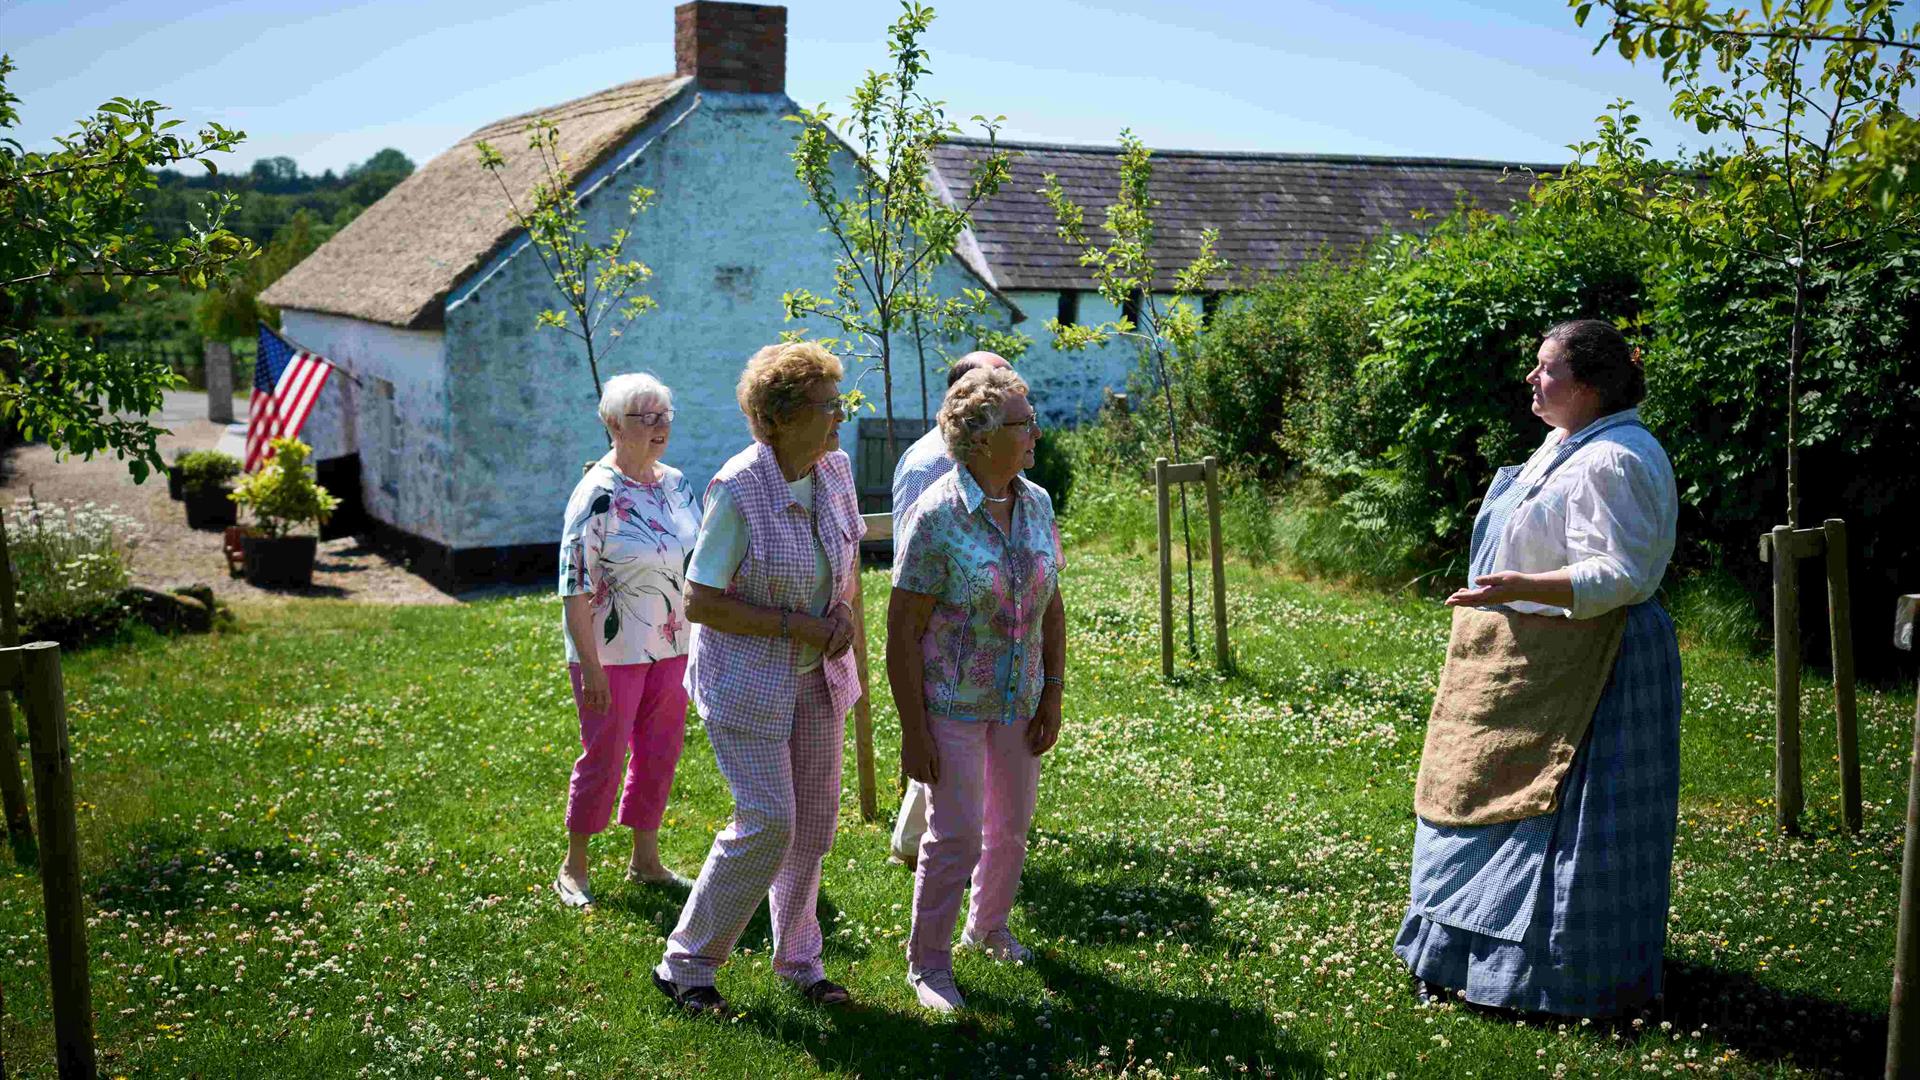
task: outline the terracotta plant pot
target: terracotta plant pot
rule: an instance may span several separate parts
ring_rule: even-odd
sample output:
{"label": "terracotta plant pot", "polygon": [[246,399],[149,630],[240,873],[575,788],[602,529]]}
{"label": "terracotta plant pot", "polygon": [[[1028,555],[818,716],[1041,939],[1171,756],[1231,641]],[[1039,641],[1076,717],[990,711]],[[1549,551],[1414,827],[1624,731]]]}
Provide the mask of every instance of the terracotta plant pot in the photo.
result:
{"label": "terracotta plant pot", "polygon": [[243,555],[245,575],[248,582],[260,588],[289,589],[306,588],[311,584],[317,549],[317,537],[305,536],[273,538],[257,535],[249,535],[243,538]]}
{"label": "terracotta plant pot", "polygon": [[223,528],[237,523],[237,505],[229,498],[230,488],[223,486],[210,491],[187,491],[183,493],[183,502],[189,527],[195,529]]}

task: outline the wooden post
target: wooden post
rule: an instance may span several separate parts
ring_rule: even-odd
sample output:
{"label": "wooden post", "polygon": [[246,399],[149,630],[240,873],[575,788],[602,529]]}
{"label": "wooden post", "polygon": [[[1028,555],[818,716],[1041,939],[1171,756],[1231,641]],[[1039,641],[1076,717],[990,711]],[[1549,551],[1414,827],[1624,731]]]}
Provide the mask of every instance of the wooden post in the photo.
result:
{"label": "wooden post", "polygon": [[92,1080],[96,1075],[85,917],[82,900],[77,829],[58,645],[49,641],[3,649],[17,675],[30,738],[37,812],[41,835],[40,861],[49,957],[49,974],[58,1075],[64,1080]]}
{"label": "wooden post", "polygon": [[1218,477],[1218,465],[1215,456],[1208,455],[1202,459],[1209,520],[1215,645],[1217,669],[1224,674],[1232,669],[1227,630],[1226,595],[1224,576],[1224,559]]}
{"label": "wooden post", "polygon": [[232,348],[225,340],[207,339],[203,345],[205,375],[204,379],[208,401],[208,421],[216,423],[231,424],[234,420],[233,395],[234,386]]}
{"label": "wooden post", "polygon": [[[1899,899],[1896,952],[1890,1003],[1889,1028],[1885,1075],[1889,1080],[1906,1077],[1920,1071],[1920,1004],[1908,1001],[1908,992],[1920,977],[1920,903],[1915,895],[1920,889],[1920,694],[1916,695],[1913,753],[1910,759],[1908,802]],[[1895,616],[1894,647],[1912,652],[1916,614],[1920,612],[1920,594],[1900,597]]]}
{"label": "wooden post", "polygon": [[1771,530],[1771,561],[1774,605],[1776,725],[1776,823],[1788,834],[1798,833],[1798,819],[1803,806],[1799,715],[1800,667],[1798,561],[1791,527],[1778,526]]}
{"label": "wooden post", "polygon": [[[13,723],[11,688],[0,684],[0,804],[3,808],[11,846],[18,860],[27,858],[32,850],[33,832],[20,762],[20,751]],[[18,630],[10,552],[4,520],[0,518],[0,573],[6,576],[0,583],[0,647],[12,647],[18,645]]]}
{"label": "wooden post", "polygon": [[854,646],[862,694],[855,704],[856,762],[862,819],[866,822],[873,822],[877,816],[873,729],[870,711],[868,656],[863,592],[856,583],[855,603],[853,609],[855,623]]}
{"label": "wooden post", "polygon": [[1848,572],[1848,553],[1845,523],[1840,519],[1827,519],[1824,523],[1827,585],[1839,764],[1841,784],[1843,817],[1847,830],[1858,833],[1862,827],[1861,769],[1859,756]]}
{"label": "wooden post", "polygon": [[1171,679],[1174,671],[1173,663],[1171,530],[1167,472],[1169,463],[1166,457],[1157,457],[1154,463],[1154,468],[1158,533],[1158,552],[1161,664],[1164,678]]}

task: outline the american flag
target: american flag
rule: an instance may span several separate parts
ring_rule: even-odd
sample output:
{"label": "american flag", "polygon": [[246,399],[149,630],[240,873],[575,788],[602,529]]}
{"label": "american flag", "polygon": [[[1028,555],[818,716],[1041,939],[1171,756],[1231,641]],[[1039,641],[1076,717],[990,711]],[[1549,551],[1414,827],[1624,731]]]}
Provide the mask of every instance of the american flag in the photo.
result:
{"label": "american flag", "polygon": [[265,324],[261,323],[245,447],[244,468],[250,472],[273,453],[268,443],[274,437],[297,437],[332,369],[332,365],[322,357],[292,346]]}

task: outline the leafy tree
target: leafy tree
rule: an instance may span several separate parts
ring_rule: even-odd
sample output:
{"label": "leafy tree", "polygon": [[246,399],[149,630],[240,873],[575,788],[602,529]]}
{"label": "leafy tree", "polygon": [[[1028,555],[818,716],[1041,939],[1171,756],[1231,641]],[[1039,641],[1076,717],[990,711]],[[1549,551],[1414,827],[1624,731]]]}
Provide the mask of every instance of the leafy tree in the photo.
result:
{"label": "leafy tree", "polygon": [[349,202],[360,207],[371,205],[415,171],[415,163],[402,152],[393,148],[387,148],[378,152],[364,162],[349,166],[344,177]]}
{"label": "leafy tree", "polygon": [[256,185],[263,190],[275,192],[290,191],[300,184],[301,174],[296,161],[291,157],[275,156],[256,160],[250,170],[250,175]]}
{"label": "leafy tree", "polygon": [[[924,96],[918,84],[930,71],[920,39],[936,16],[932,8],[904,0],[902,15],[889,27],[890,72],[869,71],[852,95],[850,114],[842,120],[822,105],[788,118],[802,125],[792,156],[797,176],[840,249],[829,297],[798,288],[782,296],[788,320],[819,318],[838,328],[838,335],[821,341],[877,364],[882,380],[889,457],[897,455],[893,427],[893,350],[895,334],[910,331],[923,352],[927,334],[961,334],[990,309],[990,298],[984,289],[965,289],[960,297],[937,297],[932,285],[932,269],[950,255],[975,206],[998,191],[1009,175],[1008,154],[991,149],[972,170],[964,198],[952,206],[943,201],[927,179],[932,152],[961,129],[946,118],[942,103]],[[838,189],[835,159],[850,150],[856,156],[854,189],[844,198]],[[992,146],[1002,119],[974,116]],[[922,413],[928,409],[922,358]]]}
{"label": "leafy tree", "polygon": [[[1218,230],[1204,230],[1195,260],[1173,275],[1173,294],[1164,299],[1153,291],[1159,274],[1152,251],[1154,233],[1151,152],[1129,129],[1120,132],[1119,187],[1116,199],[1108,208],[1102,229],[1109,235],[1104,245],[1092,243],[1086,233],[1085,210],[1068,196],[1054,174],[1046,174],[1042,193],[1056,215],[1060,237],[1082,250],[1080,264],[1089,268],[1099,293],[1123,313],[1122,318],[1098,324],[1065,325],[1051,318],[1046,325],[1058,350],[1075,351],[1120,337],[1136,344],[1151,383],[1163,398],[1173,461],[1182,461],[1182,419],[1194,414],[1184,379],[1198,348],[1203,325],[1202,314],[1191,301],[1226,274],[1227,263],[1215,255]],[[1197,654],[1194,625],[1193,556],[1185,483],[1180,488],[1181,522],[1186,551],[1189,654]],[[1182,377],[1182,402],[1176,407],[1174,389],[1176,369]],[[1138,309],[1137,323],[1123,312]]]}
{"label": "leafy tree", "polygon": [[1913,85],[1917,27],[1898,28],[1899,0],[1844,0],[1844,19],[1833,19],[1833,0],[1793,0],[1764,4],[1758,17],[1746,10],[1711,11],[1704,0],[1569,0],[1582,26],[1598,6],[1607,18],[1598,50],[1611,42],[1629,62],[1643,56],[1660,60],[1674,115],[1706,134],[1729,136],[1731,147],[1704,152],[1678,166],[1652,158],[1629,102],[1619,101],[1600,119],[1597,137],[1575,145],[1578,161],[1544,191],[1548,200],[1631,215],[1657,227],[1654,236],[1694,258],[1736,259],[1783,267],[1791,280],[1791,325],[1786,355],[1786,519],[1798,527],[1803,369],[1818,280],[1842,268],[1889,233],[1910,233],[1920,220],[1915,194],[1920,147],[1916,121],[1901,110],[1901,94]]}
{"label": "leafy tree", "polygon": [[275,327],[280,326],[279,311],[258,301],[257,296],[319,247],[322,238],[309,213],[302,208],[274,237],[271,243],[239,274],[220,287],[210,289],[202,295],[195,309],[195,323],[205,337],[222,341],[253,334],[256,323],[263,321]]}
{"label": "leafy tree", "polygon": [[629,196],[626,221],[598,245],[590,240],[580,199],[569,178],[569,159],[559,146],[560,129],[556,123],[541,117],[527,124],[528,150],[537,157],[540,172],[524,208],[500,174],[508,161],[484,140],[476,144],[481,166],[493,175],[506,198],[513,220],[530,235],[532,248],[561,299],[561,308],[545,309],[536,316],[536,325],[554,328],[582,342],[597,398],[601,391],[600,363],[619,345],[622,325],[658,304],[639,290],[653,273],[641,260],[625,257],[633,220],[649,207],[656,192],[636,185]]}
{"label": "leafy tree", "polygon": [[400,150],[393,148],[383,148],[363,162],[348,166],[345,175],[348,180],[367,174],[396,174],[401,177],[410,176],[415,170],[416,164]]}
{"label": "leafy tree", "polygon": [[[245,136],[213,122],[192,138],[174,133],[178,119],[162,119],[159,103],[115,97],[47,152],[27,152],[14,139],[0,139],[0,334],[0,415],[12,420],[28,438],[42,438],[57,452],[84,456],[107,450],[126,461],[137,482],[163,463],[154,444],[159,431],[144,418],[161,406],[161,392],[176,378],[165,363],[101,352],[66,330],[40,325],[39,318],[52,291],[81,284],[103,290],[156,289],[163,279],[202,288],[222,280],[255,252],[250,244],[223,227],[233,198],[217,193],[207,204],[204,219],[182,238],[164,240],[142,218],[141,194],[155,186],[153,169],[193,160],[213,172],[212,153],[230,151]],[[0,57],[0,130],[18,124],[17,97],[6,90],[5,77],[15,67],[9,57]]]}

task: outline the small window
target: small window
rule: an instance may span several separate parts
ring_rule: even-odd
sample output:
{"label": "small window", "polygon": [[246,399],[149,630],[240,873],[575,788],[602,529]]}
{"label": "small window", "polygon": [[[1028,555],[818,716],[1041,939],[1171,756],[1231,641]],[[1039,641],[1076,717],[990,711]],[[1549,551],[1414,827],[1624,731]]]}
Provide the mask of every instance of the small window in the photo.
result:
{"label": "small window", "polygon": [[1079,318],[1080,294],[1078,290],[1062,290],[1058,298],[1057,315],[1057,322],[1063,326],[1073,326],[1078,324]]}
{"label": "small window", "polygon": [[1140,290],[1136,289],[1127,295],[1122,306],[1122,314],[1126,321],[1137,328],[1140,324],[1142,305],[1142,294]]}

